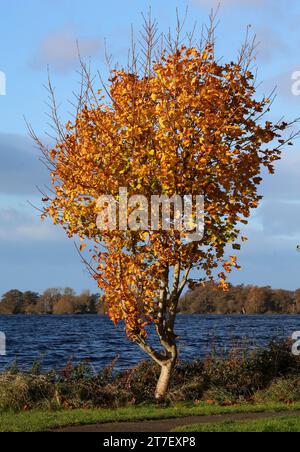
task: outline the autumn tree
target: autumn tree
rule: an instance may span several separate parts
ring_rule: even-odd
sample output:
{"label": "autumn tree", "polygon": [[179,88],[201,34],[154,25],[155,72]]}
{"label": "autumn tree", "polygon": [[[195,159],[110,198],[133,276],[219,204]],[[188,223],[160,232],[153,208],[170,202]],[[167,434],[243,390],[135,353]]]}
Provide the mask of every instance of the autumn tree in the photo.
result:
{"label": "autumn tree", "polygon": [[23,307],[24,313],[29,314],[34,314],[36,310],[36,306],[39,300],[39,295],[37,292],[26,291],[23,295]]}
{"label": "autumn tree", "polygon": [[8,292],[7,292],[2,296],[1,301],[1,310],[4,314],[8,313],[9,314],[17,314],[21,313],[24,305],[24,301],[23,294],[21,291],[15,289]]}
{"label": "autumn tree", "polygon": [[297,289],[295,292],[294,298],[294,302],[293,306],[292,313],[296,314],[300,314],[300,289]]}
{"label": "autumn tree", "polygon": [[45,314],[52,314],[54,306],[58,303],[61,297],[61,294],[60,289],[56,288],[50,288],[46,290],[45,290],[43,294],[40,297],[36,308],[38,313],[39,312]]}
{"label": "autumn tree", "polygon": [[[31,132],[42,150],[52,178],[52,192],[45,194],[43,217],[49,216],[64,228],[69,237],[78,236],[82,242],[81,250],[88,245],[94,265],[84,258],[104,297],[106,311],[114,323],[124,322],[128,337],[142,348],[162,369],[156,391],[156,398],[161,399],[166,395],[172,372],[178,357],[177,339],[174,329],[179,300],[186,286],[218,278],[222,287],[226,288],[226,277],[233,268],[239,268],[235,254],[226,252],[228,243],[237,251],[245,239],[241,237],[240,224],[246,224],[251,210],[257,208],[261,198],[258,192],[263,167],[274,173],[273,163],[280,158],[282,146],[291,140],[284,133],[291,123],[263,121],[262,117],[270,108],[271,99],[266,97],[257,100],[254,75],[251,66],[254,48],[252,43],[245,42],[235,61],[223,62],[215,55],[214,28],[213,21],[200,43],[194,45],[190,34],[184,42],[180,34],[182,27],[179,21],[175,36],[158,36],[156,22],[146,19],[140,49],[133,43],[129,64],[123,68],[112,68],[108,83],[102,83],[98,88],[87,67],[82,61],[82,88],[77,98],[78,104],[74,118],[64,126],[59,122],[53,86],[49,85],[56,138],[56,145],[49,149]],[[115,229],[99,230],[96,219],[100,212],[97,201],[101,195],[110,195],[120,204],[120,187],[127,187],[128,197],[142,194],[150,202],[152,196],[205,196],[205,234],[201,240],[188,241],[186,229],[156,230],[130,229],[127,224]],[[148,327],[155,327],[162,349],[157,349],[148,341]],[[141,216],[141,207],[138,200],[128,213]]]}

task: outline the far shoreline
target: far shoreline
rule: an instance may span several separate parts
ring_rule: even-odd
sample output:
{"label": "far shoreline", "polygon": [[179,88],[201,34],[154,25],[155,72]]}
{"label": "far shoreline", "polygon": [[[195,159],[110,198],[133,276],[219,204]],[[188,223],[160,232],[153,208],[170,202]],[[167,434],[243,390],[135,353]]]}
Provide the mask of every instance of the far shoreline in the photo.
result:
{"label": "far shoreline", "polygon": [[[300,313],[280,313],[276,312],[266,313],[245,313],[247,314],[239,313],[191,313],[185,312],[183,313],[178,313],[177,316],[194,316],[225,317],[296,317],[300,316]],[[4,313],[0,313],[0,317],[62,317],[99,317],[108,318],[108,316],[104,314],[90,313],[67,313],[63,314],[39,313],[20,313],[16,314]]]}

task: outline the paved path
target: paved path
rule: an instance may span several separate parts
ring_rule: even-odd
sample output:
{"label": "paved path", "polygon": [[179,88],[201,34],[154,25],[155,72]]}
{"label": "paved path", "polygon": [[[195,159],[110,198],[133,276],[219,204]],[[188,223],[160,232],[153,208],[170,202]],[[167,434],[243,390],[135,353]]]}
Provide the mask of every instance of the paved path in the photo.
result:
{"label": "paved path", "polygon": [[178,427],[189,425],[219,422],[226,421],[240,421],[276,418],[286,416],[300,416],[300,410],[295,411],[268,412],[260,413],[249,413],[231,414],[207,416],[192,416],[179,418],[143,421],[136,421],[116,423],[111,423],[90,425],[74,426],[55,430],[59,432],[94,432],[117,433],[125,432],[129,433],[144,432],[169,432]]}

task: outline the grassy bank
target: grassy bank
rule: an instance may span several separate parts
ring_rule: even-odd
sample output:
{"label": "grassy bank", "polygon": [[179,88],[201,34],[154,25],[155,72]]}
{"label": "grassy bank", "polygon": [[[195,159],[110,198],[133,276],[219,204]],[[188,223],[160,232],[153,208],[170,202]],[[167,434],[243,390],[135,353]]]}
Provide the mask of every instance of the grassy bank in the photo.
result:
{"label": "grassy bank", "polygon": [[[178,404],[171,407],[162,407],[151,405],[113,409],[86,409],[51,411],[34,411],[16,413],[9,411],[0,413],[0,432],[41,432],[72,425],[85,425],[102,423],[117,422],[135,421],[176,418],[188,416],[199,416],[242,413],[260,413],[272,411],[289,411],[300,409],[300,402],[293,404],[272,403],[261,405],[238,405],[229,407],[215,406],[210,406],[202,404],[197,406],[189,404]],[[203,429],[207,425],[202,425],[198,428]],[[217,428],[217,426],[212,425],[211,428]]]}
{"label": "grassy bank", "polygon": [[[173,373],[172,382],[165,405],[173,405],[183,402],[198,404],[232,406],[240,404],[291,403],[300,402],[300,358],[291,354],[291,343],[273,342],[266,348],[253,351],[242,355],[235,350],[225,357],[214,355],[209,356],[204,360],[191,363],[179,363]],[[76,409],[119,408],[155,403],[154,396],[155,385],[159,374],[159,367],[146,360],[128,371],[116,372],[113,363],[98,373],[85,363],[75,367],[70,363],[62,370],[45,373],[40,372],[39,366],[35,365],[30,371],[23,372],[15,366],[0,374],[0,411],[11,410],[15,411]]]}
{"label": "grassy bank", "polygon": [[208,415],[226,413],[253,412],[300,409],[300,358],[292,355],[290,342],[272,342],[269,347],[242,354],[235,350],[226,356],[210,355],[204,360],[191,363],[179,363],[174,372],[168,396],[163,405],[155,405],[154,390],[160,370],[150,362],[146,361],[127,371],[117,372],[114,363],[96,374],[86,363],[74,367],[71,362],[62,370],[43,373],[36,363],[30,371],[25,372],[14,366],[0,374],[0,431],[42,431],[61,426],[94,423],[170,418],[194,415]]}
{"label": "grassy bank", "polygon": [[235,422],[231,421],[221,422],[217,423],[203,424],[188,426],[176,429],[176,432],[203,433],[220,433],[227,432],[225,433],[237,432],[262,433],[266,432],[289,433],[300,433],[300,420],[299,416],[287,416],[285,417],[281,417],[274,419],[263,419],[252,421]]}

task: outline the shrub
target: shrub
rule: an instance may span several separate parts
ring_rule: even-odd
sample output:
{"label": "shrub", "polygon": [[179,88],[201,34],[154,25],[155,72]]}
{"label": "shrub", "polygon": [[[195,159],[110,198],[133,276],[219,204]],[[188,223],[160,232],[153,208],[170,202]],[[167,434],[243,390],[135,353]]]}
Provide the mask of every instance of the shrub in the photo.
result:
{"label": "shrub", "polygon": [[55,391],[54,387],[53,387],[45,376],[37,376],[19,373],[17,374],[7,372],[0,375],[0,410],[8,409],[19,410],[28,409],[42,405],[46,400],[53,399]]}
{"label": "shrub", "polygon": [[202,397],[207,385],[204,379],[201,376],[177,388],[173,388],[170,392],[170,399],[173,401],[187,401],[194,400],[192,401],[200,400]]}
{"label": "shrub", "polygon": [[274,379],[283,377],[289,375],[295,375],[299,373],[300,368],[299,366],[300,362],[299,357],[293,356],[291,352],[291,345],[289,341],[272,341],[266,349],[257,349],[247,354],[242,354],[235,350],[231,352],[227,358],[223,359],[216,356],[212,356],[205,360],[204,367],[204,374],[206,379],[209,380],[209,385],[215,388],[221,388],[237,398],[241,397],[250,399],[258,391],[268,387]]}
{"label": "shrub", "polygon": [[229,391],[228,390],[221,387],[211,387],[206,391],[204,392],[203,397],[203,401],[211,403],[219,404],[223,406],[230,406],[239,403],[239,404],[247,402],[245,398],[241,396],[237,396],[237,394]]}
{"label": "shrub", "polygon": [[[150,361],[144,361],[133,368],[119,373],[115,371],[116,360],[97,374],[87,362],[74,366],[71,361],[60,371],[52,371],[46,374],[40,374],[40,367],[36,362],[30,372],[21,372],[16,364],[9,370],[0,374],[0,410],[9,409],[20,410],[38,408],[54,409],[63,407],[68,408],[86,408],[117,407],[145,403],[154,403],[154,388],[161,369]],[[291,402],[300,400],[299,358],[291,355],[291,343],[274,341],[267,348],[245,353],[234,350],[226,357],[212,355],[203,361],[196,361],[192,363],[179,363],[174,370],[172,381],[167,402],[182,401],[205,401],[227,405],[249,401],[262,402],[266,401]]]}
{"label": "shrub", "polygon": [[159,376],[160,370],[158,366],[149,361],[143,361],[135,367],[121,374],[117,380],[117,385],[118,389],[123,388],[129,394],[131,394],[131,403],[139,404],[142,403],[150,403],[155,402],[154,395],[154,390],[157,380]]}
{"label": "shrub", "polygon": [[300,401],[300,377],[291,377],[287,378],[278,379],[272,382],[270,386],[266,389],[258,392],[254,395],[254,399],[256,403],[276,402],[291,403]]}

